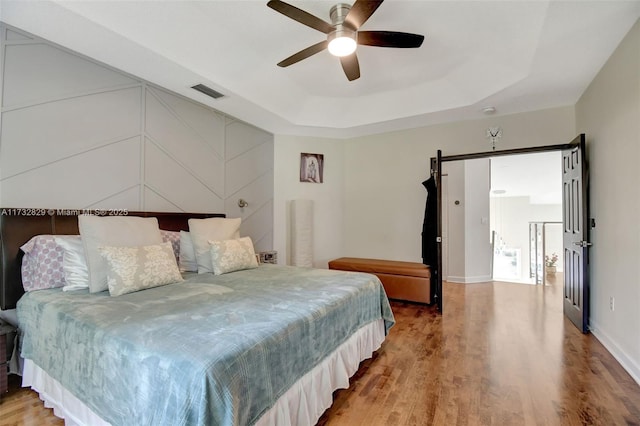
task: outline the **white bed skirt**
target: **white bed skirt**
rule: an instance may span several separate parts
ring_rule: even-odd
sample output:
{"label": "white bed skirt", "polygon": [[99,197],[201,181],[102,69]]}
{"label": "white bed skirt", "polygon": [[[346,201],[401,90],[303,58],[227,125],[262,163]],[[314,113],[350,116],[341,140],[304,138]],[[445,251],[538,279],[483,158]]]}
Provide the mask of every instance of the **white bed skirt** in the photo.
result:
{"label": "white bed skirt", "polygon": [[[380,347],[385,338],[384,320],[380,319],[361,328],[323,361],[300,379],[257,421],[256,426],[273,426],[314,425],[327,408],[333,404],[333,391],[349,387],[349,379],[358,369],[360,362],[371,357],[374,351]],[[53,408],[55,416],[65,419],[66,426],[105,426],[109,425],[66,389],[31,360],[24,359],[22,386],[31,388],[37,392],[47,408]]]}

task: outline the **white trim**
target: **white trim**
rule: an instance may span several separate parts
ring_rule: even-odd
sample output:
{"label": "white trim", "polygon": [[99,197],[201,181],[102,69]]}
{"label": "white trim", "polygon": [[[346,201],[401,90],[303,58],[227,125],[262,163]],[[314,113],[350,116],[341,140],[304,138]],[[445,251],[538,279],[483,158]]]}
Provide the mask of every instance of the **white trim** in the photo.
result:
{"label": "white trim", "polygon": [[8,179],[14,178],[23,174],[29,173],[35,170],[61,162],[94,151],[117,144],[140,138],[140,134],[138,133],[116,137],[109,140],[105,140],[89,147],[78,150],[59,158],[52,159],[19,171],[12,174],[0,178],[0,181],[4,181]]}
{"label": "white trim", "polygon": [[[227,198],[223,195],[220,195],[216,189],[206,182],[207,179],[199,174],[186,164],[180,160],[158,141],[145,132],[143,144],[145,144],[147,141],[172,160],[188,174],[190,175],[214,195],[224,201]],[[220,160],[220,165],[226,165],[225,160]],[[144,151],[146,156],[146,145]],[[145,178],[145,186],[146,184],[146,176]],[[225,191],[224,187],[221,191]],[[144,160],[146,164],[146,158]]]}
{"label": "white trim", "polygon": [[[205,137],[190,124],[170,105],[155,92],[157,90],[162,91],[171,96],[175,96],[174,94],[161,89],[155,88],[149,85],[146,85],[146,92],[153,96],[159,104],[167,110],[168,114],[172,116],[199,139],[199,141],[214,153],[218,160],[222,162],[229,161],[212,146],[208,143],[206,136]],[[208,107],[203,107],[217,116],[216,111]],[[224,121],[222,120],[222,126],[224,126]],[[197,105],[198,107],[202,107],[202,105]],[[225,142],[226,144],[226,137]]]}
{"label": "white trim", "polygon": [[444,280],[448,282],[459,283],[467,284],[472,283],[484,283],[493,281],[493,279],[488,275],[484,276],[464,277],[449,276]]}
{"label": "white trim", "polygon": [[484,283],[493,281],[492,277],[489,275],[486,275],[482,276],[478,276],[466,277],[466,283]]}
{"label": "white trim", "polygon": [[614,357],[633,379],[637,383],[640,385],[640,366],[612,339],[594,322],[590,321],[589,327],[591,332],[609,352]]}
{"label": "white trim", "polygon": [[141,87],[141,83],[127,83],[119,85],[105,88],[80,91],[60,96],[55,96],[41,99],[29,102],[25,102],[4,107],[2,107],[1,112],[5,113],[17,111],[23,109],[31,108],[52,103],[67,101],[69,100],[107,93],[119,92]]}

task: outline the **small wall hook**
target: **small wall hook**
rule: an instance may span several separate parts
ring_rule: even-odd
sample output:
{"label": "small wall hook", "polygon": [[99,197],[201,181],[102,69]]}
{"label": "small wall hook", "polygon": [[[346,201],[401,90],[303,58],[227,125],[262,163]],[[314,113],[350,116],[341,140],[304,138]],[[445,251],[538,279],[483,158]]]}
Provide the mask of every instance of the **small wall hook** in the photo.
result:
{"label": "small wall hook", "polygon": [[250,204],[247,201],[241,198],[241,199],[238,200],[238,206],[241,208],[247,207]]}

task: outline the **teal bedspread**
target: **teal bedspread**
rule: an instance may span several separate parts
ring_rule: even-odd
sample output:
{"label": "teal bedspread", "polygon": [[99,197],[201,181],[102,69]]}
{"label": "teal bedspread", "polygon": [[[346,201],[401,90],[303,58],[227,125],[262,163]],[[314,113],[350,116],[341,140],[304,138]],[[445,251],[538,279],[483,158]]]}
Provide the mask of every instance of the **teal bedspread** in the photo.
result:
{"label": "teal bedspread", "polygon": [[388,300],[377,277],[367,274],[266,265],[221,276],[192,274],[183,282],[111,298],[107,292],[94,294],[82,291],[63,292],[58,289],[35,291],[25,294],[18,303],[17,311],[23,334],[22,355],[44,369],[101,417],[114,425],[249,425],[257,421],[291,385],[363,326],[383,317],[387,332],[394,322]]}

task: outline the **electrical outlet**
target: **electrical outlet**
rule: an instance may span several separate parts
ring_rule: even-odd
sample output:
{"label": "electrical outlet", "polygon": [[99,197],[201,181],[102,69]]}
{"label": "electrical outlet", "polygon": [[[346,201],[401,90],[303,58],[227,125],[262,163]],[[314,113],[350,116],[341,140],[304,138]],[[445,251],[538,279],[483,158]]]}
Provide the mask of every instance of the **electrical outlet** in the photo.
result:
{"label": "electrical outlet", "polygon": [[610,298],[610,311],[612,311],[612,313],[615,309],[615,299],[612,295]]}

